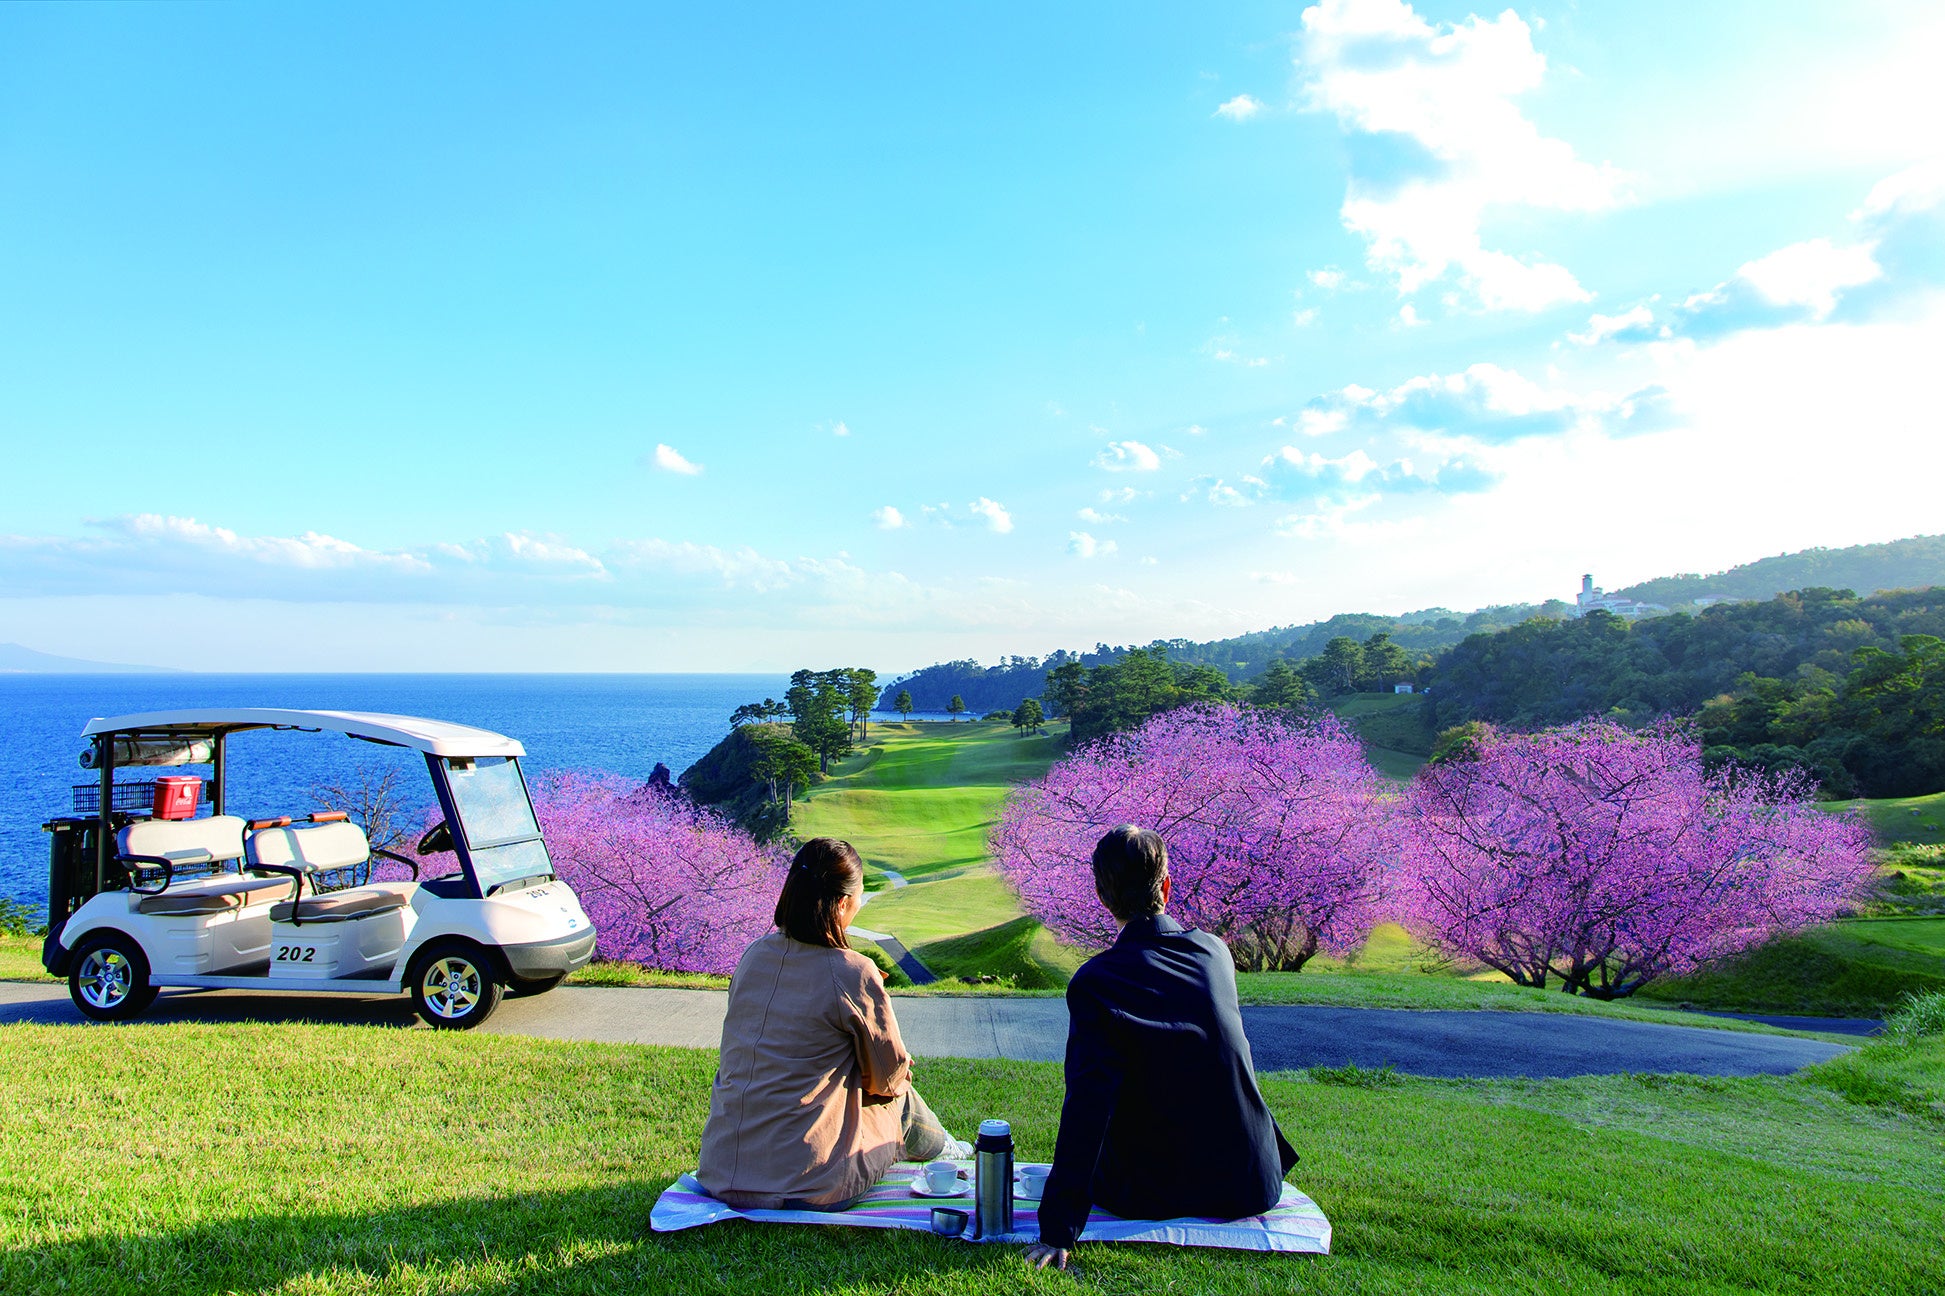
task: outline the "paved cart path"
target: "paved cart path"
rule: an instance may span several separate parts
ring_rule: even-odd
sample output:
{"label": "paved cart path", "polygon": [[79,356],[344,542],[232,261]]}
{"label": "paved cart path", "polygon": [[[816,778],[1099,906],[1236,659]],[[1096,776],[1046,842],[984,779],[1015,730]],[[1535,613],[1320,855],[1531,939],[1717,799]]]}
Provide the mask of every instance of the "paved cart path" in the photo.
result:
{"label": "paved cart path", "polygon": [[[1258,1068],[1264,1071],[1350,1063],[1439,1077],[1550,1077],[1627,1072],[1685,1072],[1715,1075],[1782,1074],[1845,1052],[1843,1045],[1810,1039],[1564,1014],[1485,1011],[1419,1011],[1301,1006],[1256,1006],[1242,1010]],[[723,992],[567,986],[537,998],[508,998],[483,1031],[566,1039],[716,1048],[726,999]],[[916,1056],[1058,1061],[1063,1055],[1067,1015],[1062,1000],[968,997],[899,997],[895,1004],[903,1036]],[[169,991],[144,1018],[148,1021],[307,1020],[405,1026],[418,1024],[407,999]],[[0,1022],[82,1023],[61,985],[0,982]]]}

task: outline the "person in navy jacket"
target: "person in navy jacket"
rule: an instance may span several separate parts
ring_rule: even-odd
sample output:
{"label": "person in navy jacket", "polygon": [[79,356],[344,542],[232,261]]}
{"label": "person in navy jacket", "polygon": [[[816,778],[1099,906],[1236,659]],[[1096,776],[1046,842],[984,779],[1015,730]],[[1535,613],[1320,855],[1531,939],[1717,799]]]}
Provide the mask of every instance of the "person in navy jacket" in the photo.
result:
{"label": "person in navy jacket", "polygon": [[1182,926],[1164,912],[1170,892],[1166,846],[1155,832],[1124,824],[1100,839],[1092,858],[1097,894],[1122,928],[1115,944],[1080,967],[1066,991],[1071,1023],[1065,1061],[1066,1089],[1052,1167],[1039,1208],[1040,1242],[1027,1250],[1029,1263],[1064,1267],[1094,1203],[1124,1219],[1241,1218],[1266,1212],[1280,1200],[1283,1176],[1298,1159],[1269,1111],[1258,1086],[1239,1010],[1233,961],[1221,940]]}

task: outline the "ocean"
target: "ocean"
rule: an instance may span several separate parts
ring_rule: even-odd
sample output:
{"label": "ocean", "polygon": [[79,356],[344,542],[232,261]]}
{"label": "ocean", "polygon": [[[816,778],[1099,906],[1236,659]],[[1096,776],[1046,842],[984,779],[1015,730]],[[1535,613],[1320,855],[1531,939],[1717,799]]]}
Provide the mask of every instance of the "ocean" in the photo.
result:
{"label": "ocean", "polygon": [[[386,712],[454,721],[504,733],[524,743],[528,774],[551,770],[602,771],[644,781],[659,761],[678,775],[727,733],[729,715],[739,704],[779,696],[789,683],[783,675],[64,675],[0,674],[0,736],[14,772],[0,781],[0,895],[35,905],[46,901],[47,844],[39,825],[73,809],[72,786],[93,780],[78,764],[83,726],[95,717],[202,706],[255,706]],[[328,734],[254,732],[235,736],[229,744],[229,811],[251,817],[307,813],[316,807],[313,785],[355,779],[361,770],[399,769],[410,796],[426,805],[432,798],[421,756]],[[207,767],[151,771],[208,775]]]}

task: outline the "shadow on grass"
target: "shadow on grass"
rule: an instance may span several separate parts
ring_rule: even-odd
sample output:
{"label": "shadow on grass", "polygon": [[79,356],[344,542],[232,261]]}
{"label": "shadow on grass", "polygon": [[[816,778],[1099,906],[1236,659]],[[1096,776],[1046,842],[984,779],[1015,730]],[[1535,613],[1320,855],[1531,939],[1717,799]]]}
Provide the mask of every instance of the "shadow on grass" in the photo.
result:
{"label": "shadow on grass", "polygon": [[[286,993],[176,990],[162,993],[148,1011],[129,1024],[163,1024],[173,1022],[237,1023],[242,1022],[311,1023],[408,1027],[419,1024],[411,999],[403,995],[379,997],[311,996]],[[67,998],[0,1005],[0,1024],[29,1023],[52,1025],[90,1024]]]}
{"label": "shadow on grass", "polygon": [[1023,1276],[1016,1247],[976,1246],[915,1232],[723,1223],[666,1235],[648,1228],[649,1210],[665,1182],[636,1181],[554,1192],[470,1196],[388,1209],[249,1214],[247,1202],[225,1203],[240,1213],[180,1227],[112,1228],[51,1242],[41,1241],[0,1251],[0,1291],[166,1292],[197,1296],[256,1290],[366,1290],[375,1286],[483,1293],[554,1291],[854,1290],[860,1287],[922,1288],[955,1274],[971,1273],[975,1290],[1012,1290]]}

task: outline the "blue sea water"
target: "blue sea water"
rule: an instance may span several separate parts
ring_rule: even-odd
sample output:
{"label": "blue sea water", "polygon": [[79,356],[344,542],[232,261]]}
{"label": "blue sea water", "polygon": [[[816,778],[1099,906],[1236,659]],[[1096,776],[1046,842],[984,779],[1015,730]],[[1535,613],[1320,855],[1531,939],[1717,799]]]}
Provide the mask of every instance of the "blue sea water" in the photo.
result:
{"label": "blue sea water", "polygon": [[[525,744],[529,774],[551,770],[602,771],[645,780],[659,761],[678,775],[727,732],[729,715],[739,704],[780,694],[789,681],[769,675],[45,675],[0,675],[0,742],[11,770],[0,782],[0,895],[37,905],[45,901],[47,860],[43,821],[72,811],[72,786],[94,778],[78,764],[83,726],[94,717],[203,706],[255,706],[387,712],[458,722],[505,733]],[[306,813],[315,807],[313,785],[355,778],[359,771],[397,767],[412,798],[432,799],[421,756],[326,734],[254,732],[230,740],[228,810],[248,816]],[[209,774],[206,768],[143,771],[142,778],[162,773]]]}

